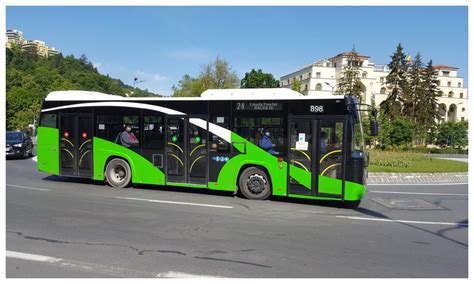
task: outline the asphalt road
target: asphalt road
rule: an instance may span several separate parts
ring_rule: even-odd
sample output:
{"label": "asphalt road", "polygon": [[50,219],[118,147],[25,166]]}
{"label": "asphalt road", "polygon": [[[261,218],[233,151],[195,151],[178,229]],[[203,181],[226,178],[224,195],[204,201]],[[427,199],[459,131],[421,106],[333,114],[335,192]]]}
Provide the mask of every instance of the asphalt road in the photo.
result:
{"label": "asphalt road", "polygon": [[197,192],[193,189],[146,187],[118,190],[90,181],[54,177],[38,172],[34,160],[6,160],[6,277],[268,277],[468,277],[468,209],[467,185],[369,186],[369,191],[358,210],[339,208],[337,204],[284,199],[253,201],[218,192]]}

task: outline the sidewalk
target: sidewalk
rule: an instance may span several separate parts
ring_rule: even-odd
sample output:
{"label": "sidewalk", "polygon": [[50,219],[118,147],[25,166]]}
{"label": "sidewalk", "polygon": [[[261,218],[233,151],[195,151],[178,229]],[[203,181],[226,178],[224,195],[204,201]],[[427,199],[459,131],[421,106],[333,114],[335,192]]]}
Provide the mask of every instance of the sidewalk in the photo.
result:
{"label": "sidewalk", "polygon": [[370,173],[367,182],[369,184],[428,184],[451,183],[468,183],[468,172],[437,173]]}

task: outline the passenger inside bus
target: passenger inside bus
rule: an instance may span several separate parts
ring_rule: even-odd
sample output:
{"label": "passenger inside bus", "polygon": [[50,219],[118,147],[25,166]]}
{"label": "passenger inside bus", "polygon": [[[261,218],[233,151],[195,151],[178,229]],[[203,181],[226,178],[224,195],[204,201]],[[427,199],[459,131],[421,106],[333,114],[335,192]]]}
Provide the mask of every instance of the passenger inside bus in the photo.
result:
{"label": "passenger inside bus", "polygon": [[326,132],[322,131],[321,134],[321,138],[320,140],[321,144],[320,149],[321,147],[321,152],[326,153],[327,151],[327,147],[328,137]]}
{"label": "passenger inside bus", "polygon": [[125,128],[117,137],[115,142],[118,143],[119,141],[121,145],[126,147],[128,148],[132,147],[136,147],[139,145],[139,141],[138,140],[132,131],[132,125],[128,124],[127,124]]}
{"label": "passenger inside bus", "polygon": [[259,141],[259,146],[266,151],[271,154],[280,154],[274,150],[274,146],[275,147],[277,146],[273,143],[272,143],[270,131],[266,130],[263,132],[263,136]]}

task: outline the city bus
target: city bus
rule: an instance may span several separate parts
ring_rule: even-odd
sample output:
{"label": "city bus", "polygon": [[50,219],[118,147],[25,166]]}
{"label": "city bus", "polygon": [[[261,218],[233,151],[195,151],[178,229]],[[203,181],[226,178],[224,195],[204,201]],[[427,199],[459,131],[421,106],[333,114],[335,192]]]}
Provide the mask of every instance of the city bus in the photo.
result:
{"label": "city bus", "polygon": [[49,93],[43,102],[38,133],[37,158],[39,171],[59,176],[87,178],[108,183],[112,187],[122,188],[137,184],[159,185],[239,192],[248,199],[266,199],[272,195],[298,198],[343,201],[344,206],[357,207],[366,190],[368,158],[365,147],[361,114],[361,104],[352,96],[334,96],[308,97],[287,88],[270,89],[213,89],[203,92],[200,97],[156,97],[150,98],[124,97],[88,91],[57,91]]}

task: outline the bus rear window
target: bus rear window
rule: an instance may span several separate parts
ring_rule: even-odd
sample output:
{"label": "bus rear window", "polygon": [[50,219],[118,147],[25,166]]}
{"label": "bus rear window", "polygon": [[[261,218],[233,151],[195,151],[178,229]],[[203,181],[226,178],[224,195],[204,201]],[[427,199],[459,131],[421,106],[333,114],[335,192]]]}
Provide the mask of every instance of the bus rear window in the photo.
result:
{"label": "bus rear window", "polygon": [[40,126],[44,127],[57,128],[57,115],[52,113],[45,113],[41,115]]}

